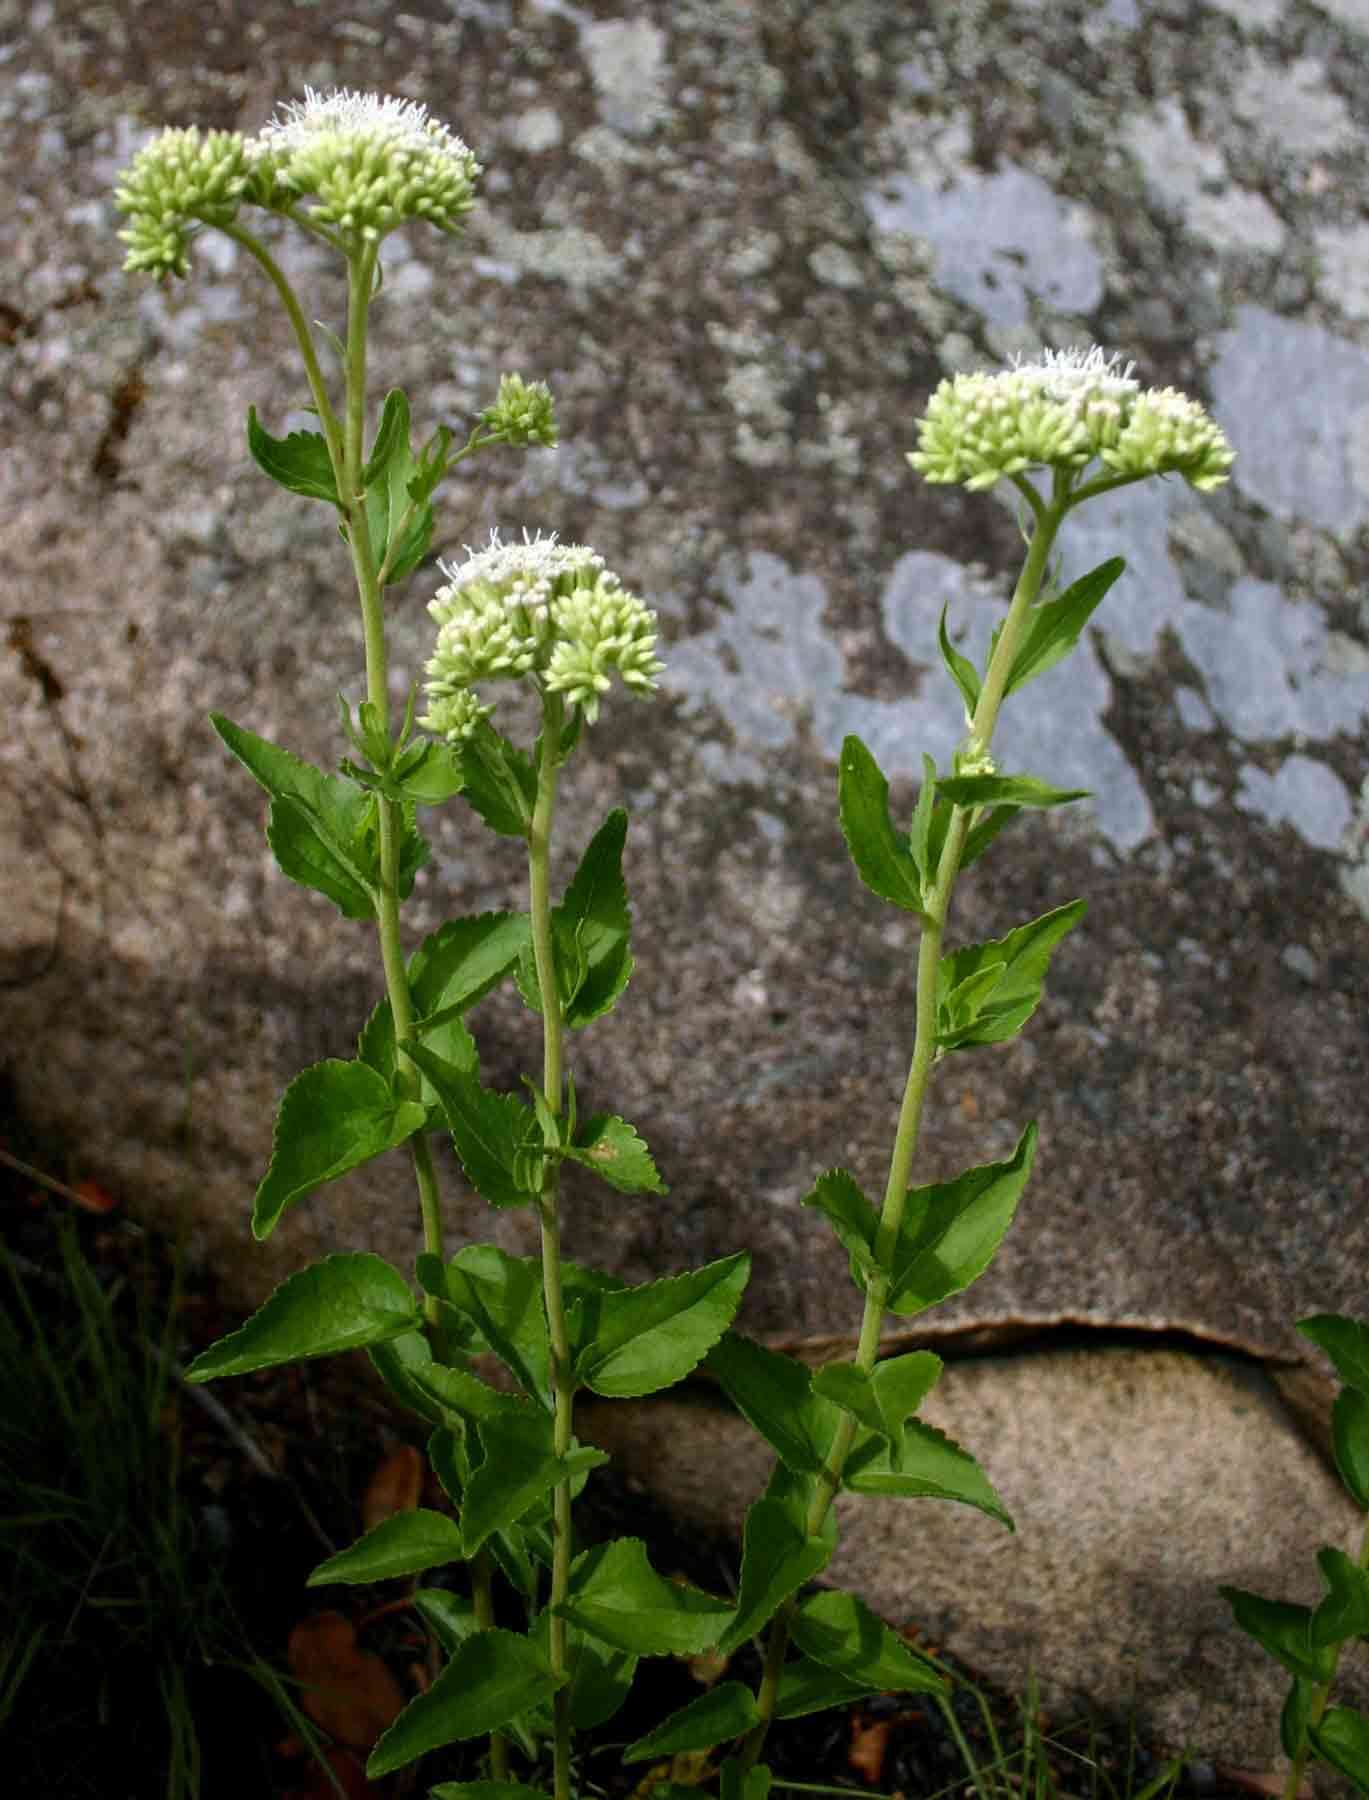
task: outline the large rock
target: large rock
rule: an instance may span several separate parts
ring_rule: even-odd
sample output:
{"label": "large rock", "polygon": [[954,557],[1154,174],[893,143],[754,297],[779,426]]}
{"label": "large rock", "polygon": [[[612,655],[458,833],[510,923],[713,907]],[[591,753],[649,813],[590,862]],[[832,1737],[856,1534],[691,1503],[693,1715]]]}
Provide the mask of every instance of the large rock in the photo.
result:
{"label": "large rock", "polygon": [[[1365,22],[1355,6],[972,6],[652,4],[616,16],[566,4],[457,3],[430,20],[361,0],[331,38],[310,12],[91,11],[57,0],[5,65],[11,195],[3,491],[13,653],[3,665],[3,1029],[23,1106],[151,1220],[180,1216],[247,1304],[303,1259],[345,1245],[410,1256],[418,1231],[402,1165],[379,1164],[300,1205],[263,1252],[244,1224],[280,1088],[303,1063],[346,1053],[379,987],[370,936],[273,873],[255,792],[204,723],[211,706],[320,762],[337,756],[335,693],[358,694],[359,630],[330,519],[264,484],[242,449],[249,401],[279,430],[304,397],[283,323],[251,268],[208,238],[192,283],[164,290],[121,277],[109,185],[146,130],[171,122],[252,127],[305,84],[387,88],[423,99],[467,137],[489,169],[466,242],[397,241],[376,323],[375,382],[409,387],[419,424],[471,418],[507,367],[552,379],[567,441],[558,454],[484,459],[448,493],[439,548],[528,524],[592,543],[664,616],[667,698],[611,708],[565,787],[564,862],[611,803],[629,804],[639,972],[618,1014],[573,1046],[581,1093],[627,1112],[652,1144],[673,1191],[643,1204],[577,1190],[566,1245],[635,1279],[748,1244],[755,1256],[747,1328],[797,1346],[849,1346],[857,1312],[842,1258],[800,1198],[820,1168],[844,1162],[877,1191],[910,1045],[910,936],[856,884],[833,820],[833,754],[855,729],[903,783],[959,734],[958,704],[930,649],[943,601],[966,646],[983,645],[1021,553],[1008,507],[919,484],[902,459],[934,380],[973,359],[1098,337],[1212,403],[1241,453],[1231,487],[1207,500],[1156,482],[1093,506],[1066,530],[1067,573],[1120,549],[1132,563],[1084,647],[1005,716],[1005,753],[1047,779],[1093,789],[1090,810],[1026,824],[963,885],[954,926],[987,936],[1080,894],[1091,903],[1027,1035],[999,1052],[947,1062],[928,1110],[921,1167],[928,1176],[1002,1154],[1035,1116],[1043,1147],[1019,1222],[989,1277],[925,1323],[945,1348],[1068,1327],[1165,1331],[1171,1342],[1312,1368],[1290,1324],[1302,1311],[1362,1308],[1368,1239],[1366,1077],[1369,347]],[[438,819],[408,928],[521,898],[518,858],[453,809]],[[502,1000],[478,1018],[488,1071],[510,1086],[538,1054],[532,1020]],[[426,572],[392,609],[397,696],[427,654]],[[338,322],[337,278],[295,245],[287,250],[313,315]],[[491,1229],[451,1179],[451,1240]],[[1059,1481],[1087,1485],[1092,1437],[1062,1453]],[[1165,1380],[1137,1383],[1138,1418],[1165,1415]],[[527,1220],[500,1214],[500,1241],[528,1247]],[[1269,1569],[1271,1588],[1303,1580],[1305,1558]]]}

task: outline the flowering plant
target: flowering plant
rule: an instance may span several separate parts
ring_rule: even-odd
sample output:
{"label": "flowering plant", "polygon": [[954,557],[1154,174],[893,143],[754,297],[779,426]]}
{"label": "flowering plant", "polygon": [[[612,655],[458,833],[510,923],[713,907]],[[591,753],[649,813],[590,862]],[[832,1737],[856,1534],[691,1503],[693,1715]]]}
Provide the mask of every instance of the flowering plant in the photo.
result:
{"label": "flowering plant", "polygon": [[[730,1651],[764,1637],[760,1685],[724,1679],[626,1749],[628,1762],[734,1745],[718,1767],[723,1800],[765,1800],[764,1742],[771,1722],[890,1687],[944,1694],[947,1678],[848,1594],[804,1591],[831,1559],[839,1491],[953,1499],[1011,1525],[1005,1506],[972,1455],[916,1417],[942,1366],[929,1351],[879,1358],[886,1314],[915,1316],[978,1279],[1009,1227],[1035,1157],[1036,1127],[1027,1124],[1011,1156],[936,1184],[909,1186],[932,1069],[947,1055],[1011,1038],[1037,1009],[1050,956],[1084,911],[1072,901],[987,943],[942,949],[955,880],[1020,813],[1080,797],[996,764],[991,745],[1002,702],[1068,654],[1123,567],[1113,558],[1060,592],[1048,580],[1049,557],[1067,513],[1098,493],[1153,475],[1177,474],[1204,490],[1226,478],[1231,448],[1200,406],[1169,390],[1148,390],[1101,350],[1054,352],[1001,373],[954,376],[931,395],[910,461],[929,480],[985,489],[1005,479],[1023,502],[1027,557],[982,671],[953,647],[942,615],[939,651],[965,705],[966,735],[943,772],[930,755],[910,824],[894,821],[886,776],[857,737],[841,747],[839,820],[860,879],[919,929],[914,1043],[880,1206],[842,1169],[826,1170],[806,1195],[845,1249],[863,1310],[856,1355],[812,1370],[731,1330],[750,1268],[745,1252],[634,1287],[561,1257],[561,1167],[576,1163],[628,1197],[665,1191],[648,1146],[618,1113],[584,1114],[566,1059],[567,1036],[610,1012],[632,973],[622,810],[609,813],[555,904],[548,877],[559,779],[614,686],[644,697],[661,671],[654,617],[589,548],[525,534],[441,567],[424,714],[392,720],[382,595],[425,561],[439,484],[460,459],[493,446],[554,445],[557,431],[547,388],[509,374],[460,447],[446,425],[415,451],[406,396],[389,392],[368,441],[367,331],[384,237],[411,219],[458,231],[481,171],[467,147],[410,101],[310,93],[257,136],[168,130],[138,153],[117,191],[131,271],[184,277],[198,231],[214,227],[244,247],[275,286],[296,336],[319,429],[276,438],[249,412],[250,453],[275,481],[338,512],[365,626],[366,699],[342,721],[351,754],[329,773],[217,715],[214,728],[271,798],[267,837],[284,873],[376,927],[386,992],[361,1030],[356,1057],[306,1068],[285,1090],[252,1222],[260,1239],[300,1197],[395,1147],[411,1159],[425,1243],[412,1278],[371,1253],[336,1254],[290,1277],[243,1327],[198,1357],[190,1376],[199,1381],[362,1347],[398,1400],[427,1423],[429,1456],[450,1506],[396,1514],[315,1570],[311,1583],[367,1583],[465,1563],[466,1590],[427,1585],[412,1596],[447,1660],[377,1741],[368,1769],[380,1776],[455,1741],[489,1736],[488,1782],[435,1789],[480,1800],[525,1800],[538,1790],[510,1778],[513,1755],[539,1780],[547,1738],[554,1800],[569,1800],[573,1733],[604,1724],[624,1703],[640,1656]],[[676,1383],[703,1365],[777,1454],[773,1476],[748,1515],[735,1602],[662,1580],[635,1538],[576,1552],[571,1503],[604,1455],[574,1437],[575,1393],[639,1397]],[[528,909],[451,920],[406,954],[399,914],[427,851],[417,815],[460,797],[490,829],[527,845]],[[318,341],[283,270],[244,217],[251,207],[290,222],[337,251],[348,272],[345,334],[316,329],[342,368],[339,400],[325,379]],[[429,1137],[447,1129],[470,1183],[492,1206],[532,1208],[542,1236],[536,1259],[470,1243],[448,1259]],[[506,979],[541,1022],[542,1067],[522,1096],[487,1088],[466,1016]],[[495,728],[491,683],[522,682],[540,705],[540,735],[524,748]],[[522,1600],[525,1631],[495,1625],[496,1577]],[[483,1357],[503,1365],[503,1386],[485,1379]]]}

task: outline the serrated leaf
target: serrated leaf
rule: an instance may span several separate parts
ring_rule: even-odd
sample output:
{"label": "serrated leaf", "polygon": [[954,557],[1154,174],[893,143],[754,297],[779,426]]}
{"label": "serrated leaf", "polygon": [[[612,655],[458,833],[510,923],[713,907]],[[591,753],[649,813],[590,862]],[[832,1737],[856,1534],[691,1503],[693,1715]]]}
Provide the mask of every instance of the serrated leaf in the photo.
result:
{"label": "serrated leaf", "polygon": [[496,834],[526,839],[531,822],[538,781],[531,760],[482,718],[460,746],[461,769],[464,781],[463,797]]}
{"label": "serrated leaf", "polygon": [[432,1424],[440,1423],[441,1411],[416,1380],[417,1373],[434,1363],[430,1342],[424,1332],[416,1330],[368,1347],[368,1355],[388,1390],[408,1408]]}
{"label": "serrated leaf", "polygon": [[813,1376],[813,1390],[853,1415],[866,1428],[902,1450],[902,1423],[919,1408],[941,1374],[942,1360],[931,1352],[921,1351],[881,1361],[870,1375],[851,1362],[828,1363]]}
{"label": "serrated leaf", "polygon": [[387,1517],[350,1547],[325,1560],[311,1572],[305,1585],[312,1587],[334,1583],[359,1584],[412,1575],[463,1559],[462,1531],[453,1519],[443,1514],[420,1508]]}
{"label": "serrated leaf", "polygon": [[373,1781],[446,1744],[495,1732],[525,1711],[550,1699],[565,1678],[554,1675],[546,1661],[526,1639],[504,1630],[489,1630],[470,1639],[459,1648],[430,1688],[411,1702],[379,1740],[366,1765],[367,1776]]}
{"label": "serrated leaf", "polygon": [[527,1402],[493,1388],[469,1371],[431,1361],[424,1366],[412,1368],[411,1375],[412,1384],[435,1405],[445,1412],[453,1413],[470,1424],[500,1416],[516,1416],[527,1411]]}
{"label": "serrated leaf", "polygon": [[902,1316],[911,1316],[967,1288],[987,1267],[1012,1222],[1018,1201],[1031,1172],[1038,1139],[1035,1123],[1027,1125],[1010,1159],[973,1168],[951,1181],[909,1190],[893,1259],[887,1307]]}
{"label": "serrated leaf", "polygon": [[740,1412],[771,1445],[789,1469],[799,1474],[816,1474],[823,1466],[839,1421],[839,1410],[812,1390],[809,1370],[794,1359],[767,1349],[729,1330],[707,1356],[706,1364]]}
{"label": "serrated leaf", "polygon": [[286,1207],[319,1187],[402,1143],[426,1124],[426,1108],[415,1102],[396,1099],[389,1084],[365,1063],[329,1060],[302,1071],[283,1093],[275,1125],[271,1161],[255,1196],[252,1229],[259,1242],[270,1234]]}
{"label": "serrated leaf", "polygon": [[429,740],[419,747],[420,753],[398,778],[399,789],[403,796],[416,804],[433,806],[442,804],[463,790],[465,779],[459,754],[451,744]]}
{"label": "serrated leaf", "polygon": [[402,1275],[379,1257],[365,1253],[338,1253],[290,1276],[246,1323],[195,1358],[185,1376],[196,1383],[384,1342],[416,1329],[421,1322],[415,1299]]}
{"label": "serrated leaf", "polygon": [[830,1559],[832,1545],[820,1538],[809,1537],[794,1526],[784,1505],[776,1499],[762,1498],[751,1505],[746,1517],[740,1582],[735,1617],[719,1641],[718,1651],[726,1656],[760,1631],[789,1596],[820,1573]]}
{"label": "serrated leaf", "polygon": [[[1019,1031],[1039,1005],[1050,957],[1057,944],[1082,918],[1087,903],[1078,900],[1057,909],[989,943],[966,946],[942,958],[937,973],[937,1041],[939,1049],[947,1050],[1003,1041]],[[1000,963],[1003,971],[986,994],[976,989],[974,1011],[953,1010],[952,997],[982,972]]]}
{"label": "serrated leaf", "polygon": [[548,1359],[549,1355],[540,1266],[534,1258],[516,1258],[492,1245],[467,1245],[446,1265],[445,1292],[448,1303],[469,1320],[486,1344],[512,1372],[526,1393],[549,1405]]}
{"label": "serrated leaf", "polygon": [[[608,1012],[626,986],[634,966],[629,947],[630,911],[622,869],[628,814],[622,809],[613,809],[591,841],[561,902],[553,909],[552,920],[558,977],[567,1027],[579,1028]],[[535,1011],[541,1012],[540,994],[526,961],[518,983],[524,1000]]]}
{"label": "serrated leaf", "polygon": [[466,1557],[472,1557],[492,1533],[516,1524],[531,1507],[562,1480],[610,1460],[604,1452],[579,1448],[565,1458],[558,1457],[552,1448],[553,1422],[545,1412],[528,1408],[521,1413],[505,1412],[483,1419],[475,1428],[484,1459],[474,1470],[463,1497],[462,1531]]}
{"label": "serrated leaf", "polygon": [[1341,1315],[1318,1314],[1299,1321],[1296,1328],[1303,1336],[1323,1350],[1344,1382],[1359,1393],[1369,1396],[1369,1326]]}
{"label": "serrated leaf", "polygon": [[823,1173],[801,1203],[823,1213],[849,1257],[852,1278],[863,1291],[865,1281],[874,1265],[874,1248],[878,1227],[877,1214],[855,1180],[845,1169],[833,1169]]}
{"label": "serrated leaf", "polygon": [[572,1335],[579,1348],[576,1376],[604,1397],[638,1397],[672,1385],[689,1374],[716,1344],[736,1313],[750,1270],[750,1255],[744,1251],[684,1274],[578,1301]]}
{"label": "serrated leaf", "polygon": [[786,1665],[781,1674],[777,1695],[775,1716],[780,1719],[790,1719],[850,1703],[882,1691],[878,1685],[849,1680],[827,1667],[806,1657]]}
{"label": "serrated leaf", "polygon": [[417,1588],[409,1601],[432,1628],[446,1656],[451,1658],[468,1639],[478,1635],[482,1628],[470,1599],[442,1588],[430,1586]]}
{"label": "serrated leaf", "polygon": [[271,797],[266,836],[280,869],[290,880],[325,894],[349,919],[366,920],[375,916],[371,888],[379,871],[370,837],[377,802],[372,795],[345,777],[327,774],[218,714],[210,714],[211,723],[226,746]]}
{"label": "serrated leaf", "polygon": [[[782,1460],[777,1459],[772,1466],[763,1497],[779,1506],[794,1533],[806,1539],[808,1535],[808,1522],[814,1515],[814,1506],[820,1483],[817,1474],[793,1472]],[[836,1512],[828,1503],[824,1484],[822,1523],[817,1533],[818,1541],[826,1548],[829,1558],[834,1553],[838,1539],[838,1524]]]}
{"label": "serrated leaf", "polygon": [[876,895],[909,912],[923,916],[922,890],[917,866],[908,842],[899,836],[893,824],[888,804],[888,782],[870,751],[857,736],[848,736],[843,742],[839,764],[839,807],[841,826],[851,857],[864,884]]}
{"label": "serrated leaf", "polygon": [[268,476],[288,491],[325,501],[343,510],[326,441],[321,433],[310,431],[291,432],[285,439],[274,438],[260,423],[255,407],[248,407],[247,434],[250,454]]}
{"label": "serrated leaf", "polygon": [[987,774],[946,778],[939,783],[939,793],[958,807],[973,807],[1010,805],[1016,808],[1049,808],[1088,797],[1088,790],[1059,790],[1031,776]]}
{"label": "serrated leaf", "polygon": [[1072,584],[1062,595],[1038,603],[1029,610],[1027,626],[1004,688],[1004,698],[1061,661],[1072,650],[1092,614],[1126,567],[1123,558],[1110,558]]}
{"label": "serrated leaf", "polygon": [[390,563],[383,576],[387,585],[396,582],[412,571],[427,551],[433,525],[433,509],[425,503],[412,504],[409,489],[418,468],[410,447],[410,418],[407,397],[396,388],[386,395],[376,441],[362,476],[371,549],[377,572]]}
{"label": "serrated leaf", "polygon": [[642,1540],[626,1537],[588,1551],[574,1566],[569,1599],[554,1611],[589,1634],[609,1644],[638,1655],[698,1654],[713,1646],[731,1619],[732,1609],[722,1601],[699,1590],[663,1580],[651,1567]]}
{"label": "serrated leaf", "polygon": [[760,1722],[761,1716],[753,1693],[740,1682],[726,1680],[708,1690],[670,1716],[652,1731],[634,1742],[621,1754],[624,1763],[667,1757],[689,1751],[710,1749],[740,1736]]}
{"label": "serrated leaf", "polygon": [[587,1168],[621,1193],[647,1192],[665,1194],[669,1190],[661,1180],[647,1146],[630,1124],[615,1115],[596,1115],[582,1123],[576,1132],[574,1142],[564,1151],[567,1158]]}
{"label": "serrated leaf", "polygon": [[500,1207],[522,1206],[534,1199],[536,1190],[522,1185],[518,1154],[528,1140],[534,1115],[516,1096],[500,1094],[482,1087],[477,1076],[442,1060],[423,1045],[410,1040],[402,1047],[429,1081],[441,1105],[459,1158],[474,1189],[491,1204]]}
{"label": "serrated leaf", "polygon": [[1324,1759],[1348,1778],[1359,1792],[1369,1796],[1369,1719],[1347,1707],[1336,1707],[1327,1712],[1318,1726],[1309,1726],[1309,1736],[1315,1748]]}
{"label": "serrated leaf", "polygon": [[1289,1673],[1317,1684],[1330,1680],[1334,1671],[1335,1653],[1333,1649],[1311,1646],[1309,1639],[1311,1609],[1305,1606],[1269,1600],[1248,1591],[1224,1585],[1218,1590],[1231,1607],[1237,1625],[1280,1662]]}
{"label": "serrated leaf", "polygon": [[1342,1550],[1326,1546],[1317,1552],[1317,1560],[1328,1591],[1313,1613],[1309,1629],[1309,1641],[1314,1649],[1343,1643],[1353,1638],[1369,1636],[1369,1574]]}
{"label": "serrated leaf", "polygon": [[1361,1508],[1369,1511],[1369,1396],[1352,1387],[1345,1387],[1337,1394],[1332,1413],[1332,1436],[1336,1464],[1346,1490]]}
{"label": "serrated leaf", "polygon": [[938,1498],[968,1504],[1014,1530],[1013,1520],[975,1459],[950,1437],[923,1421],[911,1418],[904,1423],[897,1455],[890,1445],[875,1435],[860,1432],[847,1459],[842,1485],[852,1491],[893,1497]]}
{"label": "serrated leaf", "polygon": [[833,1590],[812,1596],[799,1606],[791,1622],[791,1638],[803,1654],[853,1683],[874,1685],[881,1691],[912,1691],[945,1694],[950,1690],[945,1677],[912,1651],[855,1595]]}
{"label": "serrated leaf", "polygon": [[961,694],[967,721],[971,720],[979,702],[980,682],[978,673],[973,664],[956,650],[950,640],[946,624],[949,603],[943,606],[938,629],[938,642],[943,662]]}

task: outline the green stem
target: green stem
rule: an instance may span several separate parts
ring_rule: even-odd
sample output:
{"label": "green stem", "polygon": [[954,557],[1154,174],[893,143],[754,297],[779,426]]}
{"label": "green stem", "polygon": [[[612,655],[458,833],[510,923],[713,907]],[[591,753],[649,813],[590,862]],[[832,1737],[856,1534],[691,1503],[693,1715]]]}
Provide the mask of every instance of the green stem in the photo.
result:
{"label": "green stem", "polygon": [[[476,1621],[482,1631],[494,1630],[496,1623],[493,1596],[493,1560],[487,1548],[482,1548],[471,1561],[472,1596]],[[508,1755],[508,1741],[502,1733],[492,1732],[489,1737],[490,1775],[493,1780],[507,1780],[509,1772]]]}
{"label": "green stem", "polygon": [[[956,806],[953,811],[923,922],[917,965],[915,1038],[894,1140],[874,1250],[875,1272],[868,1278],[855,1364],[869,1375],[877,1359],[895,1252],[907,1202],[910,1174],[936,1054],[937,986],[943,938],[953,889],[974,809]],[[971,736],[986,751],[993,734],[1007,681],[1028,621],[1029,610],[1040,591],[1054,538],[1070,504],[1067,477],[1057,475],[1052,503],[1034,505],[1035,530],[971,720]],[[761,1751],[775,1705],[797,1597],[791,1597],[777,1612],[768,1631],[764,1671],[756,1700],[762,1718],[746,1737],[739,1753],[743,1769],[752,1768]],[[806,1523],[808,1536],[819,1536],[840,1487],[845,1462],[858,1428],[853,1415],[842,1412],[823,1468],[817,1477]]]}
{"label": "green stem", "polygon": [[[531,933],[543,1022],[543,1094],[554,1117],[561,1117],[563,1097],[563,1012],[556,967],[550,903],[550,845],[557,786],[559,746],[564,723],[565,705],[559,693],[543,695],[543,723],[536,798],[528,839]],[[550,1368],[554,1401],[554,1452],[559,1458],[569,1454],[572,1438],[574,1385],[561,1279],[558,1163],[546,1160],[539,1203],[544,1298],[550,1346]],[[570,1483],[558,1482],[553,1495],[553,1568],[549,1602],[551,1667],[557,1675],[569,1675],[567,1627],[555,1609],[568,1598],[573,1548]],[[563,1684],[554,1697],[555,1800],[570,1800],[571,1719],[569,1685]]]}
{"label": "green stem", "polygon": [[[1291,1762],[1288,1777],[1284,1787],[1283,1800],[1296,1800],[1308,1760],[1313,1752],[1309,1730],[1319,1725],[1325,1713],[1335,1680],[1343,1644],[1338,1643],[1332,1647],[1330,1671],[1325,1682],[1318,1685],[1313,1691],[1308,1718],[1308,1730],[1304,1731],[1297,1753]],[[1367,1520],[1361,1541],[1358,1557],[1358,1568],[1369,1571],[1369,1520]]]}

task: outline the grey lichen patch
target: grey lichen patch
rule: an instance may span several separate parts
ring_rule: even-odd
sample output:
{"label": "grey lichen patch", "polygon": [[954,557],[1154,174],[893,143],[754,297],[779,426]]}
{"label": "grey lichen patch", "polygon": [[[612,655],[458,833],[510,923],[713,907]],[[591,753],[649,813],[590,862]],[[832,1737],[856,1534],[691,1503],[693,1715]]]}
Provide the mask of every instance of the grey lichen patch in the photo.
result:
{"label": "grey lichen patch", "polygon": [[1276,253],[1284,243],[1287,228],[1263,196],[1234,182],[1222,151],[1214,143],[1198,141],[1190,132],[1182,107],[1175,98],[1166,98],[1149,111],[1132,116],[1125,125],[1125,141],[1138,160],[1147,188],[1176,210],[1188,230],[1219,249]]}
{"label": "grey lichen patch", "polygon": [[1243,768],[1235,802],[1243,811],[1256,814],[1269,822],[1291,824],[1306,841],[1322,849],[1339,850],[1352,820],[1352,801],[1342,782],[1326,764],[1299,753],[1289,756],[1271,776],[1252,764]]}
{"label": "grey lichen patch", "polygon": [[597,94],[601,117],[611,127],[633,137],[647,136],[666,115],[666,35],[662,28],[646,18],[630,19],[578,20],[581,49],[588,63]]}
{"label": "grey lichen patch", "polygon": [[1369,224],[1361,221],[1349,227],[1329,226],[1314,231],[1314,239],[1320,266],[1318,286],[1324,298],[1346,317],[1358,320],[1369,319]]}
{"label": "grey lichen patch", "polygon": [[1270,152],[1282,156],[1337,153],[1353,141],[1357,128],[1345,102],[1328,84],[1326,66],[1314,57],[1299,57],[1286,64],[1271,61],[1251,49],[1233,87],[1231,102],[1235,112]]}

